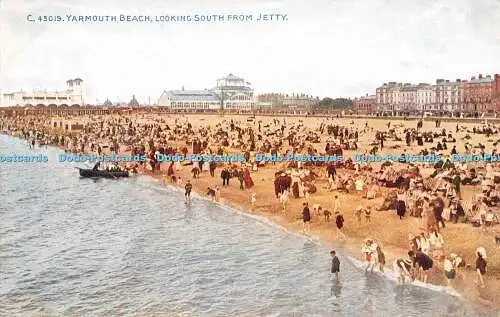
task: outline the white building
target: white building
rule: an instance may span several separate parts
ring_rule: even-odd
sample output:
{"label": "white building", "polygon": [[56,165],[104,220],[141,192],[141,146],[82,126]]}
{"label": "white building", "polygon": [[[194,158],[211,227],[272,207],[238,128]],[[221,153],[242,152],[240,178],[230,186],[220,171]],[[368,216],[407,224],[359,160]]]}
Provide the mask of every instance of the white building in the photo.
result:
{"label": "white building", "polygon": [[255,105],[254,90],[250,87],[250,83],[241,78],[231,74],[227,76],[217,80],[217,86],[212,89],[222,101],[225,109],[231,109],[248,110],[253,109]]}
{"label": "white building", "polygon": [[377,111],[382,112],[393,112],[397,111],[397,107],[400,102],[400,91],[403,86],[403,83],[393,82],[388,82],[390,83],[385,83],[380,87],[376,89],[376,95]]}
{"label": "white building", "polygon": [[254,92],[249,83],[243,79],[231,74],[217,80],[217,86],[209,90],[172,90],[163,92],[158,101],[159,106],[169,107],[173,109],[221,109],[221,107],[228,109],[249,110],[254,108],[256,104],[254,96]]}
{"label": "white building", "polygon": [[217,96],[214,92],[207,90],[186,90],[183,89],[179,90],[164,91],[160,97],[158,103],[159,105],[175,109],[220,109],[221,103]]}
{"label": "white building", "polygon": [[400,94],[396,98],[396,105],[395,110],[405,112],[410,112],[415,110],[417,106],[417,86],[409,83],[406,83],[398,90],[395,92]]}
{"label": "white building", "polygon": [[435,104],[432,110],[439,112],[456,112],[464,109],[464,91],[462,83],[460,79],[458,79],[454,82],[450,82],[449,80],[437,79],[435,87]]}
{"label": "white building", "polygon": [[419,112],[423,112],[430,111],[432,110],[435,104],[435,89],[433,85],[425,83],[420,83],[417,87],[417,93],[416,108]]}
{"label": "white building", "polygon": [[40,91],[24,92],[24,91],[2,94],[0,102],[0,106],[6,107],[17,106],[76,106],[74,105],[83,106],[84,104],[84,97],[83,80],[79,78],[67,80],[66,82],[67,86],[66,90],[60,91]]}
{"label": "white building", "polygon": [[376,90],[377,106],[377,112],[406,113],[437,112],[439,113],[456,112],[464,109],[464,89],[461,80],[457,79],[454,83],[448,80],[438,79],[435,85],[425,83],[421,83],[417,85],[399,83],[393,82],[385,83]]}

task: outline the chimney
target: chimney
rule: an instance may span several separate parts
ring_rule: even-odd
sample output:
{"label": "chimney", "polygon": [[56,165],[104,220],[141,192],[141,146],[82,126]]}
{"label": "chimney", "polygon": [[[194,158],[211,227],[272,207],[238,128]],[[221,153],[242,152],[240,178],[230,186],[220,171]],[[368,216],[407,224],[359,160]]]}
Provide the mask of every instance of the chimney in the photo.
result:
{"label": "chimney", "polygon": [[182,92],[183,91],[185,90],[183,85],[181,88]]}
{"label": "chimney", "polygon": [[456,82],[459,83],[461,82],[461,79],[456,79]]}
{"label": "chimney", "polygon": [[478,79],[483,79],[483,75],[481,74],[479,74],[478,77]]}
{"label": "chimney", "polygon": [[449,83],[449,80],[446,80],[446,83]]}

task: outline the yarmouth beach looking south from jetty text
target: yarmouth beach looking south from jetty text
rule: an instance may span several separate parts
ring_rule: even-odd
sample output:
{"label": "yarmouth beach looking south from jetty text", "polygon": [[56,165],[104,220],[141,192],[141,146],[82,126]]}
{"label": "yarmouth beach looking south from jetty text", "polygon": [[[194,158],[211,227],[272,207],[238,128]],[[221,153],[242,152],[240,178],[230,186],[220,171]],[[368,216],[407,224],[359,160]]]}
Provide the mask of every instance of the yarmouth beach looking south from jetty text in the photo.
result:
{"label": "yarmouth beach looking south from jetty text", "polygon": [[429,317],[500,316],[500,85],[499,2],[458,0],[392,2],[383,0],[293,2],[260,0],[225,1],[105,0],[91,4],[82,0],[3,0],[0,69],[0,232],[0,316],[125,316],[129,317],[186,316],[354,316]]}
{"label": "yarmouth beach looking south from jetty text", "polygon": [[288,20],[288,14],[266,13],[261,13],[257,14],[205,14],[183,15],[128,15],[124,14],[114,15],[74,15],[70,14],[58,15],[39,15],[29,14],[25,17],[27,21],[36,23],[53,22],[84,23],[106,22],[123,23],[128,23],[132,22],[141,23],[166,23],[195,22],[203,22],[201,23],[211,22],[283,22]]}

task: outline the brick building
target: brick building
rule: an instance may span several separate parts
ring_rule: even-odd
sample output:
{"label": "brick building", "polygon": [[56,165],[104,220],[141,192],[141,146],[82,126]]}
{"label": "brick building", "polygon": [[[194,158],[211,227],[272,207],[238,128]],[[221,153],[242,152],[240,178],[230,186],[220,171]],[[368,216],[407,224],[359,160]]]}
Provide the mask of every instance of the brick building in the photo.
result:
{"label": "brick building", "polygon": [[494,79],[492,82],[492,98],[493,108],[496,112],[500,112],[500,74],[496,74],[494,75]]}
{"label": "brick building", "polygon": [[493,90],[495,82],[490,75],[485,77],[481,74],[477,77],[472,77],[470,81],[463,82],[464,100],[466,111],[474,113],[474,112],[481,113],[490,113],[495,111],[492,101],[494,91]]}
{"label": "brick building", "polygon": [[353,110],[357,112],[358,113],[363,113],[365,114],[374,113],[377,111],[376,104],[377,99],[375,95],[368,95],[361,97],[354,100],[353,106]]}

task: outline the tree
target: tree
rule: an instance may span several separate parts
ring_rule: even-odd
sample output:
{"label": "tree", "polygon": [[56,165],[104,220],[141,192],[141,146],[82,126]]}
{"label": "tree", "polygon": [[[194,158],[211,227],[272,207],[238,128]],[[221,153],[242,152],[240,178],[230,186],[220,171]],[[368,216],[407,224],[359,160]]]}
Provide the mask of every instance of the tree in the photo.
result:
{"label": "tree", "polygon": [[352,109],[353,105],[353,100],[345,98],[339,98],[333,99],[329,97],[326,97],[321,100],[316,104],[314,108],[319,109],[327,110],[340,109],[344,110],[345,109]]}

